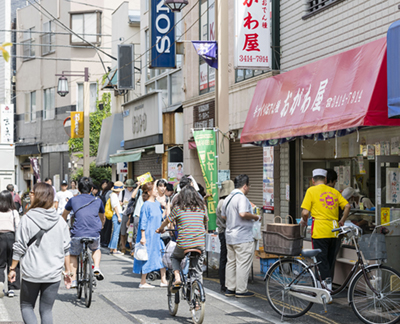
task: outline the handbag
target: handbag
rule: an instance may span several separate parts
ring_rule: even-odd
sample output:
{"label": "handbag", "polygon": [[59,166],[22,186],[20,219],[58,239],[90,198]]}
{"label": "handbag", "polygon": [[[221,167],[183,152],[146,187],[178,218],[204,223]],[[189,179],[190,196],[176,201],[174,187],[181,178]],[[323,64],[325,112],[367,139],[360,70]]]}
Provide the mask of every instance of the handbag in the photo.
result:
{"label": "handbag", "polygon": [[134,258],[139,261],[147,261],[148,259],[148,255],[146,245],[142,245],[139,241],[139,243],[136,243],[135,246]]}

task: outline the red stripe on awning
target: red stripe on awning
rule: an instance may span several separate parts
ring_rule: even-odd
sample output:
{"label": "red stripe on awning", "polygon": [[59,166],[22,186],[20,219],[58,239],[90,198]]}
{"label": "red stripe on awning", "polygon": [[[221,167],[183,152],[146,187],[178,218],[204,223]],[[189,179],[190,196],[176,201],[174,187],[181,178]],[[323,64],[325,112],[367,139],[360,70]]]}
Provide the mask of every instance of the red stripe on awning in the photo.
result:
{"label": "red stripe on awning", "polygon": [[315,62],[282,74],[259,81],[257,85],[241,136],[241,143],[248,143],[266,140],[300,136],[362,126],[400,126],[400,120],[388,119],[387,94],[386,37],[347,51]]}

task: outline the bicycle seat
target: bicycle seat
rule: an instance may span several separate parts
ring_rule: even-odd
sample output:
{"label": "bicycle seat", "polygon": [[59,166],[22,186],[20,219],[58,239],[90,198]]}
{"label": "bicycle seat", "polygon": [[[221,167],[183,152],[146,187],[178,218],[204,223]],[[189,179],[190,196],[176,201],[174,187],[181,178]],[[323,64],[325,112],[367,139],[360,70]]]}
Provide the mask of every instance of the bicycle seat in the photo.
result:
{"label": "bicycle seat", "polygon": [[90,244],[94,242],[94,240],[92,239],[87,238],[83,238],[79,241],[82,243],[85,243]]}
{"label": "bicycle seat", "polygon": [[309,257],[309,258],[317,256],[318,254],[322,252],[322,250],[320,249],[304,249],[303,251],[302,249],[301,255],[304,257]]}
{"label": "bicycle seat", "polygon": [[196,255],[197,254],[201,255],[201,252],[202,254],[201,250],[197,249],[186,249],[185,251],[184,249],[184,253],[185,257],[188,253],[191,253],[193,256],[193,253],[195,257]]}

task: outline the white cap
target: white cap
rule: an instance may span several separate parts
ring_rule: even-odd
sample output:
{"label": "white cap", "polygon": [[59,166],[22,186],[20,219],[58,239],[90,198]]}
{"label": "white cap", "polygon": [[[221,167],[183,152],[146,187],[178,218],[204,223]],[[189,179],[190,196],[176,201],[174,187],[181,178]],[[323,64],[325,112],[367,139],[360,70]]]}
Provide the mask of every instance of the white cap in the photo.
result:
{"label": "white cap", "polygon": [[352,187],[348,187],[344,189],[342,193],[342,196],[347,200],[354,196],[356,197],[359,196],[355,189],[352,188]]}
{"label": "white cap", "polygon": [[327,175],[327,171],[323,169],[314,169],[312,173],[313,173],[313,177],[319,176],[326,177]]}

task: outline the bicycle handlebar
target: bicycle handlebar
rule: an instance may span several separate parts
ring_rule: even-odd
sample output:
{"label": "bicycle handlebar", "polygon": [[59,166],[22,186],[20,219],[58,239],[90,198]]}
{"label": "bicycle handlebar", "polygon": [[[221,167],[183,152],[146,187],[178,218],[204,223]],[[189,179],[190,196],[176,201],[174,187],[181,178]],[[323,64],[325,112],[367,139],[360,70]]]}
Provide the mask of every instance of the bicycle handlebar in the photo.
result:
{"label": "bicycle handlebar", "polygon": [[332,232],[336,232],[341,230],[341,228],[335,228],[337,229],[333,229]]}

